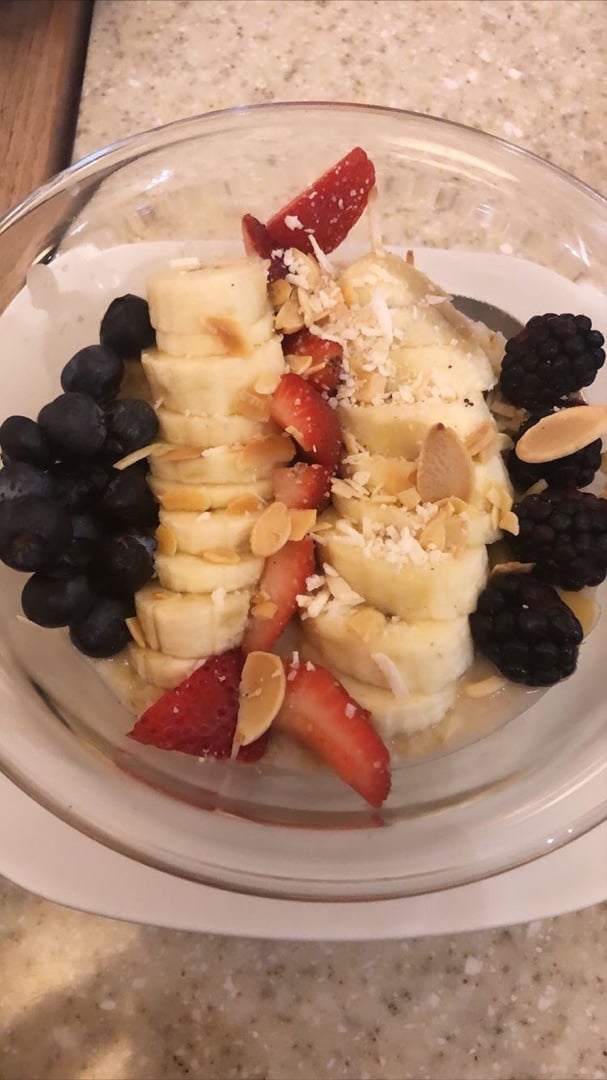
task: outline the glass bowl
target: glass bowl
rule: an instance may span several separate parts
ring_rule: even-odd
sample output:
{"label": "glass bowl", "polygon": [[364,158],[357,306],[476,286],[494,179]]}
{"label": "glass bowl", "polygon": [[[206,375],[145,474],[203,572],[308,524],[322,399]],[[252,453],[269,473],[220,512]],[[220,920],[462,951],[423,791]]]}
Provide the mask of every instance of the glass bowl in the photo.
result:
{"label": "glass bowl", "polygon": [[[133,720],[87,661],[71,649],[64,632],[41,630],[19,617],[20,576],[3,568],[0,625],[0,768],[31,796],[65,821],[117,851],[174,874],[230,889],[276,897],[341,901],[396,897],[464,884],[524,863],[573,839],[607,818],[607,711],[604,700],[605,621],[586,639],[575,676],[543,695],[516,696],[510,705],[476,704],[452,738],[419,747],[395,766],[393,792],[381,813],[366,810],[356,796],[327,773],[298,763],[272,761],[256,766],[200,761],[140,746],[124,738]],[[58,391],[59,370],[74,350],[95,340],[100,316],[114,294],[142,290],[148,268],[176,253],[189,254],[239,246],[239,217],[247,210],[263,219],[354,145],[363,145],[377,167],[383,235],[389,247],[416,249],[417,261],[451,291],[494,302],[522,321],[541,310],[584,310],[605,330],[607,303],[607,204],[600,196],[556,168],[496,138],[430,117],[381,108],[321,103],[298,103],[233,109],[176,123],[132,138],[91,155],[38,190],[0,221],[2,412],[33,414]],[[367,243],[364,224],[358,224],[349,242],[353,249]],[[604,374],[588,394],[592,401],[607,397]]]}

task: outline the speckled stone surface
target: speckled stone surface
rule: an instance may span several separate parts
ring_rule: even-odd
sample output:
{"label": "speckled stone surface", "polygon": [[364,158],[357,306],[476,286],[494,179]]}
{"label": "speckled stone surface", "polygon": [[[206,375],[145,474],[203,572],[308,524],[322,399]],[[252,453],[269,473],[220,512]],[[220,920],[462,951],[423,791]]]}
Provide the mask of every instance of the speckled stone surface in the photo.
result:
{"label": "speckled stone surface", "polygon": [[[607,1080],[607,904],[573,915],[506,930],[394,943],[354,944],[276,944],[142,928],[64,910],[5,883],[0,885],[0,1073],[1,1080],[124,1080],[189,1077],[212,1080],[240,1077],[373,1080],[544,1080]],[[604,118],[607,6],[601,2],[512,2],[285,0],[216,3],[212,0],[97,0],[76,144],[76,157],[116,138],[187,115],[244,102],[308,98],[366,101],[429,112],[489,130],[542,154],[598,188],[607,188],[607,171],[600,133]]]}

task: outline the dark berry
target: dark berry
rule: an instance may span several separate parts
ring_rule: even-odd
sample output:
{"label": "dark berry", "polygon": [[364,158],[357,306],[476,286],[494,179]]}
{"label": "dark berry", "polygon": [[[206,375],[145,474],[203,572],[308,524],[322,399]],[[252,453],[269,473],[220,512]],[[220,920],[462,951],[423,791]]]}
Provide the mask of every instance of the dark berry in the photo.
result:
{"label": "dark berry", "polygon": [[528,496],[514,505],[513,509],[519,520],[519,535],[508,538],[517,560],[534,563],[534,574],[541,580],[568,590],[576,590],[601,583],[607,575],[607,500],[598,498],[593,494],[572,489],[563,490],[549,488],[540,494]]}
{"label": "dark berry", "polygon": [[113,350],[102,345],[92,345],[79,350],[66,364],[61,375],[61,386],[65,392],[77,392],[88,395],[97,402],[105,402],[115,396],[119,391],[124,373],[124,362]]}
{"label": "dark berry", "polygon": [[134,465],[122,471],[117,472],[115,478],[111,480],[101,502],[101,510],[110,522],[116,527],[146,528],[154,526],[158,519],[158,507],[146,481],[145,473]]}
{"label": "dark berry", "polygon": [[57,564],[57,568],[67,573],[85,570],[97,561],[99,545],[103,542],[105,535],[100,525],[94,517],[85,513],[78,513],[71,516],[72,528],[72,539],[66,551]]}
{"label": "dark berry", "polygon": [[24,497],[35,497],[50,498],[54,492],[53,482],[49,475],[40,471],[32,465],[17,461],[11,461],[0,470],[0,503]]}
{"label": "dark berry", "polygon": [[71,459],[90,458],[99,452],[105,440],[106,430],[103,410],[88,396],[81,393],[69,392],[61,395],[42,409],[38,417],[38,421],[47,439],[58,457]]}
{"label": "dark berry", "polygon": [[534,316],[519,333],[507,342],[499,383],[504,398],[516,406],[530,409],[556,403],[559,399],[578,392],[582,387],[590,385],[605,361],[604,340],[601,334],[591,328],[591,323],[587,316],[549,314]]}
{"label": "dark berry", "polygon": [[123,359],[140,358],[142,350],[151,347],[155,344],[155,331],[150,322],[149,307],[146,300],[133,294],[126,294],[113,300],[103,317],[100,328],[100,338],[101,344],[113,350]]}
{"label": "dark berry", "polygon": [[0,558],[13,569],[32,572],[52,567],[68,548],[72,537],[71,521],[65,510],[49,499],[38,497],[27,497],[0,503]]}
{"label": "dark berry", "polygon": [[542,418],[562,409],[585,404],[577,399],[572,401],[559,401],[555,406],[546,406],[539,410],[534,410],[530,417],[522,424],[514,439],[515,447],[508,452],[506,460],[508,471],[513,484],[519,490],[524,491],[542,478],[551,486],[563,488],[584,488],[591,484],[601,464],[602,440],[598,439],[574,453],[545,463],[533,464],[521,461],[516,454],[516,444],[521,437]]}
{"label": "dark berry", "polygon": [[125,622],[129,609],[120,601],[109,599],[97,599],[86,615],[70,624],[70,638],[75,647],[84,654],[94,658],[105,658],[116,654],[126,647],[131,638]]}
{"label": "dark berry", "polygon": [[[471,631],[475,646],[493,662],[504,675],[513,681],[533,686],[546,686],[551,685],[570,675],[576,669],[579,645],[583,637],[582,627],[573,613],[552,587],[524,573],[495,574],[480,596],[477,609],[469,618]],[[507,625],[502,621],[505,613],[510,617]]]}
{"label": "dark berry", "polygon": [[84,574],[67,575],[54,573],[50,574],[36,573],[29,579],[24,588],[21,596],[23,612],[29,620],[41,626],[50,628],[66,626],[70,623],[83,617],[91,607],[95,598],[87,578]]}
{"label": "dark berry", "polygon": [[94,572],[112,595],[132,595],[151,579],[154,572],[154,561],[153,554],[143,540],[135,535],[124,534],[108,537],[99,545],[98,554],[99,562]]}
{"label": "dark berry", "polygon": [[27,463],[42,469],[47,468],[54,459],[45,436],[37,423],[31,419],[20,415],[15,415],[7,418],[0,427],[0,447],[5,455],[12,461]]}
{"label": "dark berry", "polygon": [[104,453],[108,460],[115,461],[153,442],[158,434],[158,419],[152,406],[147,402],[132,398],[124,398],[112,402],[106,409],[107,438]]}
{"label": "dark berry", "polygon": [[109,483],[111,472],[107,465],[100,464],[96,462],[89,462],[81,467],[66,465],[57,465],[53,471],[55,496],[60,503],[71,511],[86,511],[95,507]]}

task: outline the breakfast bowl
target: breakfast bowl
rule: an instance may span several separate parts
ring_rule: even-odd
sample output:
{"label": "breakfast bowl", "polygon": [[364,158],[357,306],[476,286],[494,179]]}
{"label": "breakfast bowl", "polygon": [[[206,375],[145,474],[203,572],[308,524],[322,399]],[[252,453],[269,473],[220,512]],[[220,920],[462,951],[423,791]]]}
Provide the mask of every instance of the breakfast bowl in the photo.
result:
{"label": "breakfast bowl", "polygon": [[[22,576],[2,565],[0,627],[0,767],[7,777],[53,814],[112,849],[163,871],[225,889],[280,898],[350,901],[403,897],[461,885],[524,864],[582,835],[607,818],[607,719],[601,667],[607,629],[600,618],[581,646],[576,673],[546,691],[504,685],[492,696],[461,698],[445,723],[399,740],[394,746],[391,793],[381,808],[372,808],[304,753],[285,747],[252,765],[173,753],[128,738],[134,721],[123,662],[95,663],[76,652],[64,629],[42,629],[21,613]],[[555,167],[496,138],[430,117],[377,107],[316,103],[295,103],[232,109],[182,121],[128,139],[92,154],[43,186],[0,221],[2,413],[35,416],[59,391],[60,370],[74,353],[99,339],[99,324],[111,300],[122,294],[144,295],[149,274],[170,260],[205,260],[242,253],[241,218],[246,212],[263,221],[354,146],[361,145],[376,167],[379,229],[389,251],[414,252],[415,264],[448,293],[487,302],[522,323],[545,311],[584,313],[604,333],[607,323],[607,203],[599,195]],[[368,228],[362,218],[351,231],[343,250],[352,258],[369,248]],[[590,403],[606,399],[607,379],[602,371],[585,395]]]}

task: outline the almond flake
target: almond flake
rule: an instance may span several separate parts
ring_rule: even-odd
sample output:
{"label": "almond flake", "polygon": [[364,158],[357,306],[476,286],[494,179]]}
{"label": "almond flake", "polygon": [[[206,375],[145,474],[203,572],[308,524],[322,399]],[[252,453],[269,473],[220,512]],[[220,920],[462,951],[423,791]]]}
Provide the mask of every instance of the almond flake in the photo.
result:
{"label": "almond flake", "polygon": [[285,428],[285,433],[291,436],[301,445],[303,438],[303,434],[295,426],[290,425]]}
{"label": "almond flake", "polygon": [[545,463],[570,455],[584,448],[607,432],[607,406],[582,405],[560,410],[541,419],[524,433],[516,445],[516,457],[527,463]]}
{"label": "almond flake", "polygon": [[356,390],[356,401],[363,404],[375,404],[378,400],[382,399],[386,388],[386,377],[378,372],[373,372],[363,379],[360,379]]}
{"label": "almond flake", "polygon": [[533,562],[525,563],[514,561],[508,561],[506,562],[498,563],[490,570],[490,577],[500,574],[507,573],[531,573],[535,565]]}
{"label": "almond flake", "polygon": [[251,610],[251,614],[256,618],[264,620],[268,620],[274,617],[278,610],[277,604],[269,600],[265,600],[257,604],[252,605]]}
{"label": "almond flake", "polygon": [[196,459],[202,456],[200,447],[183,445],[169,448],[161,455],[164,461],[183,461]]}
{"label": "almond flake", "polygon": [[114,469],[121,471],[138,462],[152,455],[159,449],[163,449],[166,444],[158,442],[149,444],[132,452],[113,464]]}
{"label": "almond flake", "polygon": [[277,311],[287,302],[291,295],[293,290],[293,286],[283,278],[279,278],[271,283],[268,288],[268,293],[269,299],[275,311]]}
{"label": "almond flake", "polygon": [[445,515],[441,514],[435,516],[424,528],[418,539],[422,547],[426,548],[433,546],[440,550],[444,550],[446,546],[446,536]]}
{"label": "almond flake", "polygon": [[252,439],[239,454],[239,464],[246,469],[255,469],[275,465],[289,463],[294,456],[296,449],[291,439],[278,434],[273,434]]}
{"label": "almond flake", "polygon": [[297,509],[289,509],[290,527],[289,541],[300,541],[306,536],[315,525],[317,513],[314,509],[309,510]]}
{"label": "almond flake", "polygon": [[295,333],[304,327],[304,317],[297,296],[293,293],[280,308],[275,317],[274,324],[276,330],[285,334],[290,334]]}
{"label": "almond flake", "polygon": [[260,374],[253,387],[254,392],[263,396],[272,395],[276,389],[281,379],[281,375],[275,373],[268,372]]}
{"label": "almond flake", "polygon": [[540,494],[547,489],[548,485],[546,480],[540,479],[525,491],[521,497],[521,499],[525,499],[526,497],[531,495]]}
{"label": "almond flake", "polygon": [[289,539],[291,528],[291,522],[287,508],[282,502],[277,501],[266,507],[255,523],[251,532],[250,543],[251,550],[254,555],[262,557],[267,557],[279,551]]}
{"label": "almond flake", "polygon": [[465,441],[465,445],[470,455],[475,456],[485,449],[491,442],[495,436],[495,428],[493,424],[488,421],[486,421],[468,435]]}
{"label": "almond flake", "polygon": [[421,497],[419,492],[416,487],[410,487],[405,490],[398,492],[396,497],[398,501],[405,509],[412,510],[421,502]]}
{"label": "almond flake", "polygon": [[255,512],[259,510],[264,506],[264,502],[258,496],[251,494],[243,494],[232,500],[226,507],[226,511],[231,514],[237,514]]}
{"label": "almond flake", "polygon": [[510,533],[511,534],[517,536],[520,530],[520,525],[518,517],[511,509],[502,513],[498,521],[499,528]]}
{"label": "almond flake", "polygon": [[328,590],[335,600],[344,605],[354,607],[365,602],[364,597],[357,593],[343,578],[336,574],[327,576],[326,582]]}
{"label": "almond flake", "polygon": [[312,356],[295,354],[289,354],[285,356],[285,360],[291,371],[302,376],[311,369],[313,361]]}
{"label": "almond flake", "polygon": [[452,496],[456,496],[468,502],[473,488],[474,466],[469,452],[455,431],[439,423],[430,428],[422,444],[417,473],[417,486],[422,502],[431,502]]}
{"label": "almond flake", "polygon": [[507,685],[507,680],[501,676],[493,675],[478,681],[466,684],[464,687],[464,695],[473,699],[480,699],[494,694],[503,689]]}
{"label": "almond flake", "polygon": [[270,417],[270,403],[268,395],[262,396],[249,391],[245,391],[238,400],[236,410],[243,418],[260,421],[267,421]]}
{"label": "almond flake", "polygon": [[157,527],[155,536],[157,541],[158,551],[161,554],[171,556],[177,552],[177,537],[171,528],[165,524],[161,523]]}
{"label": "almond flake", "polygon": [[240,555],[236,552],[225,549],[211,549],[202,553],[202,558],[206,561],[216,564],[223,565],[237,565],[241,560]]}
{"label": "almond flake", "polygon": [[282,706],[286,689],[286,678],[282,659],[274,653],[253,651],[246,658],[241,677],[239,691],[239,709],[234,741],[236,747],[245,746],[253,742],[266,732]]}
{"label": "almond flake", "polygon": [[130,617],[125,620],[125,622],[131,636],[138,646],[143,649],[147,648],[147,643],[139,620],[135,617]]}

